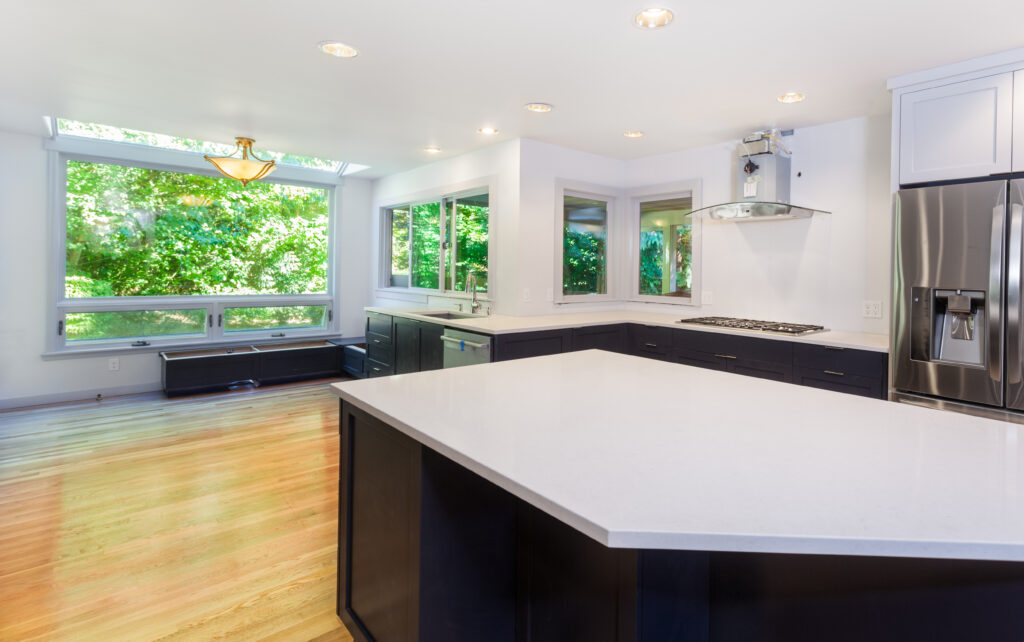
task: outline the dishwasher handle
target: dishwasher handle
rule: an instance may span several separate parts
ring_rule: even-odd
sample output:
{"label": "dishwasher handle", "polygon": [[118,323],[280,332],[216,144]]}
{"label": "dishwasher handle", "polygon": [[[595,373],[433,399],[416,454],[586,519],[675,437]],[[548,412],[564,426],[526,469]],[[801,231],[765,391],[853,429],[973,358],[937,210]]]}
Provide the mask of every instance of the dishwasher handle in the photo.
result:
{"label": "dishwasher handle", "polygon": [[449,343],[460,344],[460,349],[464,350],[466,346],[477,349],[484,348],[489,348],[489,343],[480,343],[452,337],[445,335],[441,335],[441,340]]}

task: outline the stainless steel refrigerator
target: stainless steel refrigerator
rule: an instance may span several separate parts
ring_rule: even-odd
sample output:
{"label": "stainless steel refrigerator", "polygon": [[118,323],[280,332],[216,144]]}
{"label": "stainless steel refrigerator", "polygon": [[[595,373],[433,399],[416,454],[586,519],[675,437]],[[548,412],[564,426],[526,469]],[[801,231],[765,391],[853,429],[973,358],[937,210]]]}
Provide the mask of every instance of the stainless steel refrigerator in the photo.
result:
{"label": "stainless steel refrigerator", "polygon": [[894,224],[892,362],[892,386],[896,399],[905,400],[948,400],[984,408],[1024,411],[1024,382],[1021,375],[1024,356],[1024,311],[1022,307],[1022,219],[1024,215],[1024,180],[996,180],[902,190],[898,193]]}

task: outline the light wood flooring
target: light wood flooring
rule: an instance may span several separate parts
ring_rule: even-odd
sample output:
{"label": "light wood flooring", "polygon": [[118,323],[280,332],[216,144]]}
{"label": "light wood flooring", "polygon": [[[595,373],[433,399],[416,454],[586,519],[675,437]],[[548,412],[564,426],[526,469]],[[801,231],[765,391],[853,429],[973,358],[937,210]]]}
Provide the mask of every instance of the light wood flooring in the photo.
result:
{"label": "light wood flooring", "polygon": [[352,640],[335,615],[338,447],[336,399],[321,380],[313,384],[172,399],[153,394],[0,413],[0,640]]}

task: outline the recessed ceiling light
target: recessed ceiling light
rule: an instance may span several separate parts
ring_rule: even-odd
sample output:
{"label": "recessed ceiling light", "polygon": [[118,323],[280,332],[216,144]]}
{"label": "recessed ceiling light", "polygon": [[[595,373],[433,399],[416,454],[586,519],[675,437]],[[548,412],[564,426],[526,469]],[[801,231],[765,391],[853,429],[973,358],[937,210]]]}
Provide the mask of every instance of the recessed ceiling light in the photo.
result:
{"label": "recessed ceiling light", "polygon": [[494,135],[498,133],[498,129],[491,127],[482,127],[477,129],[477,132],[484,135]]}
{"label": "recessed ceiling light", "polygon": [[442,152],[441,148],[434,146],[429,146],[424,148],[424,151],[431,154],[436,154]]}
{"label": "recessed ceiling light", "polygon": [[795,92],[788,92],[777,97],[777,99],[780,103],[789,104],[796,103],[804,101],[806,97],[804,94]]}
{"label": "recessed ceiling light", "polygon": [[355,48],[343,43],[334,41],[325,41],[318,44],[318,48],[323,53],[342,58],[352,58],[357,56],[359,52]]}
{"label": "recessed ceiling light", "polygon": [[652,29],[664,27],[671,23],[674,17],[673,13],[665,8],[653,7],[644,9],[634,16],[634,24],[638,27],[646,29]]}
{"label": "recessed ceiling light", "polygon": [[639,138],[644,136],[644,132],[640,131],[632,130],[626,130],[623,135],[628,138]]}
{"label": "recessed ceiling light", "polygon": [[545,113],[549,112],[553,109],[552,105],[545,103],[541,103],[538,102],[534,103],[529,103],[524,106],[527,110],[532,112],[539,113]]}

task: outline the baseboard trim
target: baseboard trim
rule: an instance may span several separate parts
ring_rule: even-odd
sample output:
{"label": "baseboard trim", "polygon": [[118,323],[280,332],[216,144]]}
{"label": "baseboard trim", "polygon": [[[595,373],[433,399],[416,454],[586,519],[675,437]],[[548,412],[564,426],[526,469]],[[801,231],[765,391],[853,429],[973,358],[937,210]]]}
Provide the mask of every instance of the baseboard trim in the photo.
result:
{"label": "baseboard trim", "polygon": [[105,398],[110,397],[159,391],[162,389],[158,382],[108,388],[99,388],[32,396],[5,398],[0,400],[0,410],[5,410],[58,403],[90,400],[95,399],[98,394]]}

